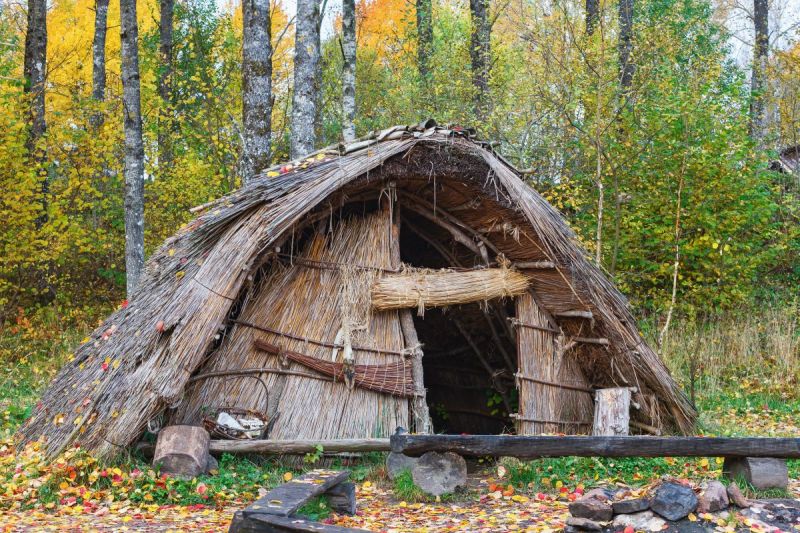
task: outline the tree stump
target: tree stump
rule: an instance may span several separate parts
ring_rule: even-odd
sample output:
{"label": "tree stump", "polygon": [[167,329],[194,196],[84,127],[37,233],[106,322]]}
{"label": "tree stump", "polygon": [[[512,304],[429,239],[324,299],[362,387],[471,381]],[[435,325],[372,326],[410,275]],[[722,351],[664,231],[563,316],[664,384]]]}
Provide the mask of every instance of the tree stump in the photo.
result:
{"label": "tree stump", "polygon": [[786,460],[779,458],[755,457],[731,458],[726,457],[723,466],[723,474],[731,480],[741,477],[758,490],[762,490],[776,488],[785,490],[788,486],[788,470]]}
{"label": "tree stump", "polygon": [[436,452],[426,452],[412,469],[412,478],[415,484],[426,493],[436,496],[453,492],[460,487],[465,487],[467,482],[467,472],[466,463],[463,457],[451,452],[440,453]]}
{"label": "tree stump", "polygon": [[162,473],[188,478],[193,478],[205,472],[208,464],[210,437],[207,431],[201,427],[182,425],[165,427],[159,433],[153,459],[153,466],[159,466]]}
{"label": "tree stump", "polygon": [[351,482],[343,482],[333,486],[324,495],[327,497],[330,508],[338,513],[352,515],[356,514],[356,493],[355,484]]}
{"label": "tree stump", "polygon": [[593,427],[593,436],[624,436],[629,435],[631,390],[627,387],[600,389],[595,392],[595,407]]}

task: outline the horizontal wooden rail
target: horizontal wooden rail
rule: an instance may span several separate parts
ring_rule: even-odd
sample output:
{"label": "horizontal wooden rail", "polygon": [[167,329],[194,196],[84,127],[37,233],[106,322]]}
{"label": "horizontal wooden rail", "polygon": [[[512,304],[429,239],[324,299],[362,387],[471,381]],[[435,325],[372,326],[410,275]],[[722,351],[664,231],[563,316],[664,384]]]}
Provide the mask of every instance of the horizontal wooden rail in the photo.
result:
{"label": "horizontal wooden rail", "polygon": [[320,440],[307,439],[291,440],[211,440],[210,445],[210,452],[219,453],[245,454],[250,453],[279,455],[284,454],[298,454],[315,453],[319,444],[325,453],[368,452],[379,451],[390,451],[390,442],[388,438],[366,438],[364,439],[342,439]]}
{"label": "horizontal wooden rail", "polygon": [[588,456],[609,457],[682,457],[686,456],[711,457],[759,457],[800,458],[800,438],[745,438],[633,436],[623,437],[565,436],[431,435],[396,434],[391,437],[391,451],[417,456],[429,451],[452,452],[465,456],[509,456],[527,459],[546,457]]}

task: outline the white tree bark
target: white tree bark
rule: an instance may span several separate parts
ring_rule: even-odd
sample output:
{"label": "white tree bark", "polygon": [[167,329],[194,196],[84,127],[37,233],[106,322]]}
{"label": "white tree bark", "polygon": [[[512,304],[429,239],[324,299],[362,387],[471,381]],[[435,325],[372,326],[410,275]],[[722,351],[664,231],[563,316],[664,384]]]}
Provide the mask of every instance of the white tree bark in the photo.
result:
{"label": "white tree bark", "polygon": [[272,106],[272,56],[270,6],[269,0],[243,0],[243,93],[242,91],[244,141],[242,163],[242,175],[244,184],[255,174],[267,168],[270,163],[271,120]]}
{"label": "white tree bark", "polygon": [[144,154],[142,130],[139,62],[138,57],[138,27],[136,11],[136,0],[120,0],[121,54],[122,58],[121,69],[123,92],[125,163],[125,196],[124,200],[125,216],[127,293],[129,297],[134,293],[144,267]]}
{"label": "white tree bark", "polygon": [[[46,80],[47,36],[46,16],[47,6],[46,0],[28,0],[27,26],[25,37],[24,63],[25,93],[30,97],[28,122],[30,127],[26,145],[29,156],[34,160],[43,161],[43,153],[37,145],[46,132],[45,109],[45,92]],[[49,181],[45,172],[41,184],[41,212],[36,221],[38,227],[44,224],[48,218]]]}
{"label": "white tree bark", "polygon": [[344,141],[349,142],[356,138],[355,128],[356,102],[356,53],[357,49],[356,40],[356,11],[355,0],[343,0],[343,17],[342,21],[343,33],[343,64],[342,81],[343,103],[343,135]]}
{"label": "white tree bark", "polygon": [[109,4],[109,0],[95,0],[95,24],[92,48],[92,62],[93,66],[92,75],[92,97],[98,101],[104,101],[105,97],[106,81],[106,56],[105,52],[107,29],[107,20]]}
{"label": "white tree bark", "polygon": [[751,136],[763,148],[764,140],[767,135],[767,128],[766,105],[768,98],[768,82],[767,73],[769,49],[769,27],[768,23],[769,13],[769,0],[754,0],[753,9],[753,15],[755,34],[751,80],[750,129]]}
{"label": "white tree bark", "polygon": [[316,140],[315,131],[315,121],[317,113],[318,78],[317,73],[320,57],[320,39],[319,26],[320,12],[317,0],[297,0],[297,6],[295,51],[294,66],[294,87],[292,103],[291,138],[291,157],[295,159],[306,155],[314,150]]}

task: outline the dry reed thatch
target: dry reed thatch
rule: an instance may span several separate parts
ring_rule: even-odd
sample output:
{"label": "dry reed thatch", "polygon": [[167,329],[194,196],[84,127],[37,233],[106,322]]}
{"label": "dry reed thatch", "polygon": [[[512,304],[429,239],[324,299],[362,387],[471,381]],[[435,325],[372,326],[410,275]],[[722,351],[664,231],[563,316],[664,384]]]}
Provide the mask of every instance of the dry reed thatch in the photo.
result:
{"label": "dry reed thatch", "polygon": [[[290,251],[295,234],[316,221],[333,221],[337,210],[355,198],[375,198],[390,181],[405,192],[401,199],[418,212],[433,212],[432,222],[440,221],[459,241],[471,240],[479,262],[503,252],[512,262],[551,260],[557,268],[534,275],[531,287],[540,303],[550,314],[577,309],[592,312],[592,321],[560,320],[558,325],[568,336],[588,333],[610,339],[610,346],[581,348],[580,368],[592,386],[627,384],[655,397],[657,414],[667,429],[691,432],[696,413],[655,352],[641,339],[626,301],[600,270],[588,261],[573,232],[554,208],[521,179],[517,171],[487,145],[475,140],[470,130],[439,128],[430,120],[418,126],[400,126],[377,132],[344,147],[324,149],[304,159],[269,170],[283,172],[277,177],[258,176],[234,193],[203,207],[205,212],[166,241],[148,261],[138,289],[127,307],[112,314],[75,353],[75,358],[62,369],[17,437],[20,443],[44,438],[44,452],[51,457],[76,442],[101,457],[116,454],[140,435],[148,422],[169,408],[176,408],[173,418],[200,414],[203,406],[217,403],[225,393],[258,406],[259,384],[254,380],[239,380],[226,393],[222,383],[186,389],[190,379],[200,371],[250,364],[253,331],[237,334],[246,327],[227,325],[233,311],[242,307],[241,318],[259,313],[249,301],[267,297],[274,304],[264,322],[280,328],[300,328],[306,337],[335,341],[342,307],[340,272],[332,270],[328,281],[319,268],[306,288],[309,267],[271,268],[260,285],[278,284],[268,290],[252,290],[257,272],[278,247]],[[398,420],[408,420],[407,401],[356,388],[344,395],[340,385],[283,374],[287,409],[279,418],[276,437],[312,433],[320,438],[389,434]],[[328,256],[322,243],[318,245],[317,258],[390,268],[389,242],[361,238],[368,231],[362,228],[351,246]],[[371,315],[368,334],[359,340],[394,352],[405,349],[398,321],[388,311]],[[312,355],[330,355],[330,350],[283,338],[287,346]],[[478,232],[500,218],[509,222],[514,234]],[[381,364],[391,361],[387,355],[365,352],[356,356],[362,364]],[[279,373],[268,376],[270,390],[278,386]],[[257,367],[276,364],[260,353]],[[364,426],[364,411],[374,413],[375,421]],[[317,410],[311,428],[308,414]],[[220,352],[235,356],[223,361]]]}
{"label": "dry reed thatch", "polygon": [[372,285],[371,298],[373,308],[379,311],[393,309],[411,308],[416,307],[420,316],[424,315],[424,309],[431,307],[443,307],[517,296],[525,292],[530,284],[530,278],[524,274],[508,268],[489,268],[465,271],[443,270],[433,271],[426,269],[407,268],[401,273],[382,276]]}

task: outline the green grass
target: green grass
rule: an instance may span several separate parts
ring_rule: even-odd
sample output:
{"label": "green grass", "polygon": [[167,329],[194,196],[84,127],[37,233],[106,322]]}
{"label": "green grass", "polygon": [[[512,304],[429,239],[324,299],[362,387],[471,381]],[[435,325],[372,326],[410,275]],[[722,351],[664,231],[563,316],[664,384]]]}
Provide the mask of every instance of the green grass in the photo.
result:
{"label": "green grass", "polygon": [[421,490],[414,482],[410,470],[406,469],[398,473],[393,481],[392,490],[395,497],[400,500],[408,502],[422,502],[427,501],[431,498]]}

